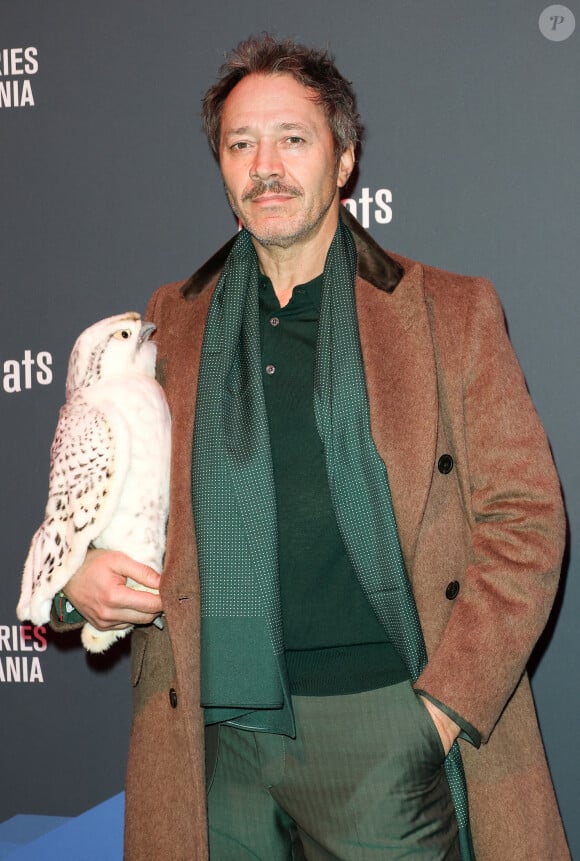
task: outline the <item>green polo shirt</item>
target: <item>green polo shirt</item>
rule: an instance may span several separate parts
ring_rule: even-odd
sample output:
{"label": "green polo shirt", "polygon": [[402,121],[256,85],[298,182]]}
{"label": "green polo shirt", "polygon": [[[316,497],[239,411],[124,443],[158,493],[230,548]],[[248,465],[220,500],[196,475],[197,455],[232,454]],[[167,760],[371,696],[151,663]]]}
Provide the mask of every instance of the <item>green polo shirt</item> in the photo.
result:
{"label": "green polo shirt", "polygon": [[324,451],[316,426],[313,401],[314,370],[322,285],[322,276],[294,288],[290,302],[281,309],[269,279],[262,275],[260,285],[260,323],[264,390],[269,426],[277,506],[280,590],[286,659],[292,693],[302,695],[327,695],[353,693],[393,684],[408,678],[407,670],[365,597],[349,559],[340,534],[329,491]]}

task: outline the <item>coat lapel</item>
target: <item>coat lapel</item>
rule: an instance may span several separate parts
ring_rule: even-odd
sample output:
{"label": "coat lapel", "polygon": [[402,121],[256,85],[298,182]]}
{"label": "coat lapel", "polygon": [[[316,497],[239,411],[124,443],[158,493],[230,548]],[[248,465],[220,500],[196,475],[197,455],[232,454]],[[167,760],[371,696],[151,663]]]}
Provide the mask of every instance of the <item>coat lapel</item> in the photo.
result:
{"label": "coat lapel", "polygon": [[[163,384],[172,407],[172,426],[171,493],[165,565],[167,576],[163,578],[163,591],[178,599],[191,593],[192,583],[198,584],[195,539],[193,524],[191,484],[192,478],[192,446],[199,368],[206,318],[213,290],[209,288],[189,301],[181,300],[178,314],[173,314],[169,320],[159,320],[157,324],[160,335],[159,360]],[[192,565],[196,574],[192,580]]]}
{"label": "coat lapel", "polygon": [[431,481],[437,441],[437,389],[435,361],[426,304],[424,298],[422,265],[412,263],[397,286],[390,294],[357,277],[356,291],[361,343],[369,399],[372,434],[379,453],[386,465],[399,535],[407,569],[411,573],[417,539]]}

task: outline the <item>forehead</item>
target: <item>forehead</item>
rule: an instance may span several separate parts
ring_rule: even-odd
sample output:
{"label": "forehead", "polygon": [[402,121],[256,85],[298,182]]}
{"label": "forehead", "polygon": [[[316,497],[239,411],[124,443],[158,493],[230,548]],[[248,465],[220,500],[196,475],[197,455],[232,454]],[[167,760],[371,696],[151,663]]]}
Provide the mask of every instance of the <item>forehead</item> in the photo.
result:
{"label": "forehead", "polygon": [[224,103],[221,121],[221,130],[222,134],[242,129],[248,129],[257,126],[283,125],[294,122],[310,125],[317,130],[329,129],[325,113],[318,101],[318,94],[311,88],[304,86],[287,73],[269,75],[252,74],[245,77],[232,89]]}

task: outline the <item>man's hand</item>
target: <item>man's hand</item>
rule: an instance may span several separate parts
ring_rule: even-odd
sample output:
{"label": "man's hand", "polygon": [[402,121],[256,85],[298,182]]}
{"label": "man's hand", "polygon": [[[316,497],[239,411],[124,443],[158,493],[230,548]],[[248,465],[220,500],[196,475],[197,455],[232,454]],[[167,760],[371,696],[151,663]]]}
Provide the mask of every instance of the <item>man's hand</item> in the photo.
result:
{"label": "man's hand", "polygon": [[421,695],[419,695],[425,707],[428,711],[437,729],[446,755],[448,754],[453,744],[460,732],[460,727],[443,711],[429,700]]}
{"label": "man's hand", "polygon": [[136,561],[121,552],[93,549],[88,552],[84,563],[68,582],[63,591],[78,612],[91,624],[99,630],[121,629],[133,625],[149,624],[162,612],[160,595],[128,587],[125,580],[129,577],[143,586],[153,589],[159,589],[160,575],[151,568]]}

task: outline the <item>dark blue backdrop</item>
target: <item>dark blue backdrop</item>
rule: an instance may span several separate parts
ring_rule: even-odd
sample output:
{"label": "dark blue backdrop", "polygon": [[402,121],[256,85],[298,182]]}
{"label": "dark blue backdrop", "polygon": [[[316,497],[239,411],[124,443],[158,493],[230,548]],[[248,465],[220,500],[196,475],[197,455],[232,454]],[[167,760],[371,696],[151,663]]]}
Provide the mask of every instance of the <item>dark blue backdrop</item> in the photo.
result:
{"label": "dark blue backdrop", "polygon": [[2,534],[4,585],[0,598],[0,718],[3,743],[0,821],[18,813],[73,815],[120,791],[123,780],[130,694],[125,646],[104,660],[87,658],[76,639],[18,627],[14,612],[27,545],[42,516],[46,492],[49,447],[63,394],[67,357],[78,332],[96,319],[132,308],[143,310],[150,292],[161,283],[189,275],[235,228],[215,167],[199,128],[199,101],[227,49],[251,32],[272,30],[333,49],[342,70],[353,79],[367,130],[359,179],[350,204],[381,244],[431,264],[492,278],[504,303],[513,340],[538,409],[548,431],[563,484],[571,527],[567,572],[550,628],[536,655],[533,683],[546,746],[572,849],[580,856],[577,721],[580,703],[577,669],[580,658],[577,524],[580,506],[580,480],[577,452],[580,243],[578,237],[580,122],[578,32],[556,41],[579,13],[577,1],[568,5],[564,30],[555,13],[541,15],[547,4],[520,0],[416,0],[372,0],[360,5],[337,0],[301,0],[279,5],[257,0],[242,5],[224,0],[201,6],[191,0],[51,0],[0,0],[0,299]]}

